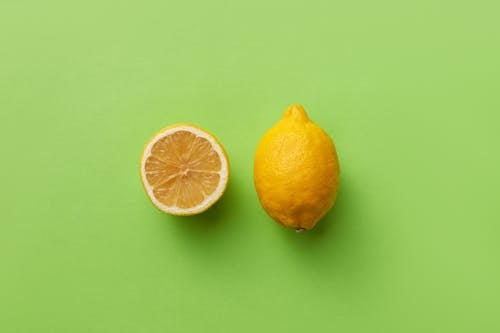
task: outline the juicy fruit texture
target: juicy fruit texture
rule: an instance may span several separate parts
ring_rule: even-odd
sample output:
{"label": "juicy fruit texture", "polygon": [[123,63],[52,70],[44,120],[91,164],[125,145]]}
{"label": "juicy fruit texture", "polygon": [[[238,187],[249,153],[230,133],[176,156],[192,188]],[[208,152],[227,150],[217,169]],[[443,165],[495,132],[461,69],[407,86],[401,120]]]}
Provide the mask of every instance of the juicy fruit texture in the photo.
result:
{"label": "juicy fruit texture", "polygon": [[317,125],[310,120],[302,106],[298,105],[292,105],[286,110],[282,119],[263,136],[257,148],[254,163],[254,182],[259,199],[266,212],[277,222],[285,226],[299,230],[310,229],[321,219],[334,204],[337,194],[339,183],[339,165],[336,150],[334,144],[328,135]]}
{"label": "juicy fruit texture", "polygon": [[205,211],[219,199],[225,191],[229,175],[229,168],[227,156],[223,148],[214,136],[199,128],[191,125],[183,124],[165,128],[153,137],[145,147],[141,160],[141,179],[148,196],[156,207],[167,213],[175,215],[192,215]]}

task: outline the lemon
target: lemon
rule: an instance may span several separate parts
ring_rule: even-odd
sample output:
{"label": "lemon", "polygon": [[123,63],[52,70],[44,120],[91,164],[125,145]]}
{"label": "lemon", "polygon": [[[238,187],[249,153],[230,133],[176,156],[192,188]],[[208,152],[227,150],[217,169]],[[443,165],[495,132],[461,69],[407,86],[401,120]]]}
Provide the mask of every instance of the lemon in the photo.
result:
{"label": "lemon", "polygon": [[154,205],[163,212],[175,215],[192,215],[200,213],[206,210],[216,202],[223,194],[227,186],[229,175],[229,162],[224,149],[217,139],[210,133],[196,126],[187,124],[177,124],[163,129],[150,139],[143,151],[140,166],[141,179],[147,195]]}
{"label": "lemon", "polygon": [[255,154],[254,165],[254,183],[260,202],[267,213],[277,222],[287,227],[294,228],[299,231],[313,228],[316,224],[328,211],[333,205],[336,199],[339,183],[339,163],[334,143],[325,131],[309,119],[303,107],[299,105],[291,105],[285,112],[281,120],[264,135],[259,143]]}

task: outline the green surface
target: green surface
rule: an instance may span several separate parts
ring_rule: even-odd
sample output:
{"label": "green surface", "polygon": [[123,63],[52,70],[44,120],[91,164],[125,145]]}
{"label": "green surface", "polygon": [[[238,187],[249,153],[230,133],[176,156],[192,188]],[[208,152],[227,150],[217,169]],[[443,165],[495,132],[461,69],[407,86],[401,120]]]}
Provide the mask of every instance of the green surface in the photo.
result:
{"label": "green surface", "polygon": [[[497,1],[233,1],[6,1],[0,2],[0,204],[0,333],[246,332],[500,332],[500,284],[500,175],[500,40],[499,5]],[[253,152],[261,135],[280,118],[285,108],[292,103],[303,103],[312,118],[335,138],[341,164],[341,188],[335,209],[312,232],[296,234],[273,223],[261,209],[252,184]],[[143,145],[158,129],[175,122],[192,122],[213,132],[221,140],[230,156],[232,171],[229,187],[223,199],[205,214],[190,218],[174,218],[158,212],[145,197],[138,174],[138,162]]]}

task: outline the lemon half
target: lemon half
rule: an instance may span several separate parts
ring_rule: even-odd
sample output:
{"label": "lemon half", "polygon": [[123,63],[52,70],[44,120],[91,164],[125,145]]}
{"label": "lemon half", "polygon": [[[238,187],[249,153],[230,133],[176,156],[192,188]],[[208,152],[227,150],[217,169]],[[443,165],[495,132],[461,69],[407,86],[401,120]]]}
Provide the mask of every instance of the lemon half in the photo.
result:
{"label": "lemon half", "polygon": [[229,175],[229,162],[224,149],[217,139],[210,133],[196,126],[187,124],[179,124],[165,128],[159,132],[147,143],[142,154],[140,166],[140,173],[142,182],[147,195],[154,205],[163,212],[175,215],[192,215],[200,213],[206,210],[216,202],[223,194],[227,186]]}

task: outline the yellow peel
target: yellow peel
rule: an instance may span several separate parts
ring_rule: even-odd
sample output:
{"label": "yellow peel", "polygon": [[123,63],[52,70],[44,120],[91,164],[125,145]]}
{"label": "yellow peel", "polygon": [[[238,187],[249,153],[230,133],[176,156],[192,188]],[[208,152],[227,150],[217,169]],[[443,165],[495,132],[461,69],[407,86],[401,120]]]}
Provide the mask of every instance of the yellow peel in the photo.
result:
{"label": "yellow peel", "polygon": [[333,205],[336,199],[339,183],[339,164],[334,144],[326,132],[310,120],[302,106],[298,105],[291,105],[285,112],[282,119],[263,136],[257,148],[254,163],[254,182],[259,199],[266,212],[276,221],[282,225],[300,230],[313,228]]}

